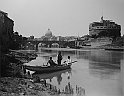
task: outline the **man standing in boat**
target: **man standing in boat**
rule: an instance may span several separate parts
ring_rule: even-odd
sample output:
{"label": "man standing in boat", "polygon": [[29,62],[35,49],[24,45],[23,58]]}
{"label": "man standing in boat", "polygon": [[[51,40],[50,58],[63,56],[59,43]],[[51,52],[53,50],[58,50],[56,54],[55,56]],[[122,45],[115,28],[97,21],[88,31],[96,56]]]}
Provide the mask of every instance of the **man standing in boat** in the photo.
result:
{"label": "man standing in boat", "polygon": [[57,57],[57,61],[58,65],[61,65],[62,57],[61,52],[59,52]]}
{"label": "man standing in boat", "polygon": [[50,64],[50,67],[53,67],[57,65],[52,59],[52,58],[51,56],[47,63],[47,65]]}

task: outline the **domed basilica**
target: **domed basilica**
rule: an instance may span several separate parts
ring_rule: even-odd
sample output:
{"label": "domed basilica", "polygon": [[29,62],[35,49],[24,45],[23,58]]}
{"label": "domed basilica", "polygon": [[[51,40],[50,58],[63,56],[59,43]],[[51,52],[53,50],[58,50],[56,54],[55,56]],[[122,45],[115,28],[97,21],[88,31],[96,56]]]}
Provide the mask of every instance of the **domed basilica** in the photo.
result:
{"label": "domed basilica", "polygon": [[40,38],[45,41],[50,41],[48,40],[53,41],[54,41],[58,38],[55,36],[54,36],[50,30],[51,29],[48,29],[45,34],[45,35]]}
{"label": "domed basilica", "polygon": [[51,31],[49,30],[51,29],[48,29],[45,34],[46,37],[52,37],[53,35]]}

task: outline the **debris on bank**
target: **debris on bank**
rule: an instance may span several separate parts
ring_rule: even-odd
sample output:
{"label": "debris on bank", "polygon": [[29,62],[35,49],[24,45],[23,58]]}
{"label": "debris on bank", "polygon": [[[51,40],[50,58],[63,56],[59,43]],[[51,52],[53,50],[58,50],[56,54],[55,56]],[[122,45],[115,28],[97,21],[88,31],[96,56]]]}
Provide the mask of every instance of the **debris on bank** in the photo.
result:
{"label": "debris on bank", "polygon": [[[55,86],[52,85],[42,81],[43,82],[37,82],[33,80],[29,79],[20,78],[10,77],[3,77],[1,78],[0,79],[0,96],[46,96],[51,95],[60,94],[59,90],[56,89]],[[52,88],[53,87],[57,90],[53,90]]]}

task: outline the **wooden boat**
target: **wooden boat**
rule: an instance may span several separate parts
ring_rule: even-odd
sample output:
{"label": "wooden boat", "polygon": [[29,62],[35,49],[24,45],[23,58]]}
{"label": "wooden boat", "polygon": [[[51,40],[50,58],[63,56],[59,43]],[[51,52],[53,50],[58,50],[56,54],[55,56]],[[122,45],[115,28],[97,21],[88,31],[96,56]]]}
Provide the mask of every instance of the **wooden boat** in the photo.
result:
{"label": "wooden boat", "polygon": [[71,67],[71,65],[67,65],[59,66],[51,67],[47,66],[49,67],[45,66],[44,67],[42,66],[31,66],[25,65],[25,68],[31,71],[34,71],[38,73],[47,73],[59,71],[67,69],[70,69]]}

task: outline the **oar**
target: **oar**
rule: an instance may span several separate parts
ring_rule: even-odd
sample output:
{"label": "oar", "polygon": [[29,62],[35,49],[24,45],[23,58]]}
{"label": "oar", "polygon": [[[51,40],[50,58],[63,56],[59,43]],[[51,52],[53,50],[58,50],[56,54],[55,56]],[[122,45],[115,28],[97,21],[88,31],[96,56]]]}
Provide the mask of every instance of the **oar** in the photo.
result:
{"label": "oar", "polygon": [[[76,62],[78,61],[74,61],[72,62],[67,64],[71,64]],[[66,64],[66,61],[62,62],[65,63],[65,64],[62,65],[66,65]]]}
{"label": "oar", "polygon": [[76,62],[78,61],[74,61],[70,63],[67,64],[71,64]]}
{"label": "oar", "polygon": [[76,61],[72,61],[74,62],[70,62],[73,63],[78,62]]}

